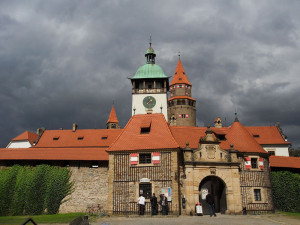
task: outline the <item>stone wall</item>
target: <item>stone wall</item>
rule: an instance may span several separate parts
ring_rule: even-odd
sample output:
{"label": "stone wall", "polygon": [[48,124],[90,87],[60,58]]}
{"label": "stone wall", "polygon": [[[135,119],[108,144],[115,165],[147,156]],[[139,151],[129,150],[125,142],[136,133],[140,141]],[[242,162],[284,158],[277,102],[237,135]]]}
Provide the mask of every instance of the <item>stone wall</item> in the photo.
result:
{"label": "stone wall", "polygon": [[81,164],[83,163],[75,165],[70,164],[69,169],[71,172],[71,179],[74,183],[74,190],[72,194],[66,197],[67,201],[62,204],[59,211],[60,213],[79,212],[86,212],[87,206],[100,204],[105,210],[107,207],[108,183],[108,168],[107,164],[101,165],[97,168],[92,168],[90,164]]}

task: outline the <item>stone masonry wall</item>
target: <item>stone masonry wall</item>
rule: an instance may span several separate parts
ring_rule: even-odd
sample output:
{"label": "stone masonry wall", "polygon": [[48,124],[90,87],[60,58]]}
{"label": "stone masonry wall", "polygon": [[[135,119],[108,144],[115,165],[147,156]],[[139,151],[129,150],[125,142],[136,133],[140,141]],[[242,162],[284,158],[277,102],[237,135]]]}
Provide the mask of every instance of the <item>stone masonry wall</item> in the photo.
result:
{"label": "stone masonry wall", "polygon": [[70,195],[66,197],[67,201],[63,203],[60,207],[59,213],[78,212],[86,212],[87,206],[100,204],[106,210],[107,206],[108,184],[108,166],[100,166],[97,168],[92,168],[88,165],[70,165],[69,169],[71,172],[71,179],[74,183],[74,192]]}

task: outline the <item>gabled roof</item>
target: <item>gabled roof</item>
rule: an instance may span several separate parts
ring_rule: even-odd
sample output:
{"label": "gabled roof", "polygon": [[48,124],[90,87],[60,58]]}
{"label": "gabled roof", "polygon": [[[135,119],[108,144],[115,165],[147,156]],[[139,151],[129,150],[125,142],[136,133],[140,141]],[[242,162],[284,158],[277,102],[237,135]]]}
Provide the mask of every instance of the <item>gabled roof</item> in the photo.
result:
{"label": "gabled roof", "polygon": [[295,168],[300,169],[300,157],[296,157],[278,156],[270,156],[269,159],[271,168],[272,167],[290,168]]}
{"label": "gabled roof", "polygon": [[35,147],[40,148],[72,148],[81,147],[101,147],[108,148],[111,144],[121,132],[121,129],[78,129],[74,132],[71,130],[45,130]]}
{"label": "gabled roof", "polygon": [[[131,117],[131,118],[122,132],[108,150],[109,151],[118,151],[135,150],[168,149],[174,149],[179,147],[178,143],[175,140],[172,135],[168,125],[163,114],[147,114],[145,115],[135,115]],[[143,128],[150,128],[149,133],[145,133],[141,132]]]}
{"label": "gabled roof", "polygon": [[266,152],[258,143],[254,138],[242,124],[241,124],[237,119],[229,129],[227,134],[225,143],[221,144],[221,148],[225,149],[229,149],[231,144],[234,144],[233,148],[241,152],[258,153],[266,153]]}
{"label": "gabled roof", "polygon": [[29,131],[26,131],[24,132],[11,140],[12,141],[21,141],[28,140],[31,144],[31,146],[36,139],[37,141],[38,136],[37,134]]}
{"label": "gabled roof", "polygon": [[252,126],[246,128],[252,135],[256,136],[255,139],[259,144],[264,144],[262,145],[271,144],[284,144],[288,145],[291,143],[286,141],[285,141],[278,130],[279,129],[275,126]]}
{"label": "gabled roof", "polygon": [[2,148],[0,151],[0,160],[108,160],[108,154],[105,150],[107,148],[20,148],[16,149]]}
{"label": "gabled roof", "polygon": [[188,79],[186,75],[180,59],[179,57],[179,59],[175,70],[173,79],[170,85],[173,85],[178,83],[181,84],[186,84],[191,85],[191,84]]}
{"label": "gabled roof", "polygon": [[108,119],[108,120],[106,124],[111,123],[119,123],[118,119],[117,118],[114,106],[113,105]]}

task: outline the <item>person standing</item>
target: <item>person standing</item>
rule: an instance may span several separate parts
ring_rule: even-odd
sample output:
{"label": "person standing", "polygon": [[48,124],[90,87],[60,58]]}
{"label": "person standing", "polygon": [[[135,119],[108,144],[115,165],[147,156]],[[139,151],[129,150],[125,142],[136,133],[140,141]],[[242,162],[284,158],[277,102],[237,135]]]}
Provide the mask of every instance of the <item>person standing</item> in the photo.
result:
{"label": "person standing", "polygon": [[163,193],[162,195],[162,199],[161,197],[160,203],[162,207],[162,215],[167,215],[167,209],[168,205],[167,207],[168,202],[167,198]]}
{"label": "person standing", "polygon": [[214,202],[214,198],[212,194],[209,192],[206,197],[206,202],[208,203],[210,216],[211,218],[213,214],[216,218],[215,207]]}
{"label": "person standing", "polygon": [[143,195],[139,195],[141,196],[138,198],[139,214],[140,215],[144,215],[145,209],[145,197]]}
{"label": "person standing", "polygon": [[157,215],[157,196],[156,198],[155,194],[154,192],[151,198],[150,197],[151,207],[151,215],[154,216],[152,215]]}

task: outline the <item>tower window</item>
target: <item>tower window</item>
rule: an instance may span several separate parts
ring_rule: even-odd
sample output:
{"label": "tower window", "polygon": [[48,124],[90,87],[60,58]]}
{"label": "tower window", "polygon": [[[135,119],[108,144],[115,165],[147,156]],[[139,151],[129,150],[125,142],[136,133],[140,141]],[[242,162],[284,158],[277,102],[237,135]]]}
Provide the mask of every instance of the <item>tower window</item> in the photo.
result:
{"label": "tower window", "polygon": [[179,80],[182,80],[182,78],[179,78]]}
{"label": "tower window", "polygon": [[148,89],[152,89],[152,85],[150,84],[148,84]]}
{"label": "tower window", "polygon": [[116,128],[116,124],[112,124],[111,127],[112,128]]}

